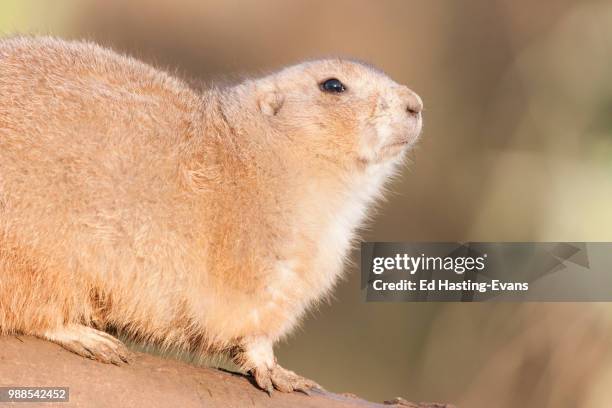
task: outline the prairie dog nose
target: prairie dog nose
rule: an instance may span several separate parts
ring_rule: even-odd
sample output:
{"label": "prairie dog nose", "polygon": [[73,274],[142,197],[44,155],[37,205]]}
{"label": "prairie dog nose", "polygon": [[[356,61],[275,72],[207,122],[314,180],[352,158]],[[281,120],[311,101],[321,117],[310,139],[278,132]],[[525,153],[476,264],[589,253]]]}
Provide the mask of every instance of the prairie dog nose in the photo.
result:
{"label": "prairie dog nose", "polygon": [[417,115],[421,112],[423,108],[423,104],[422,100],[419,95],[414,92],[406,87],[403,87],[401,94],[402,100],[406,107],[406,111],[411,115]]}

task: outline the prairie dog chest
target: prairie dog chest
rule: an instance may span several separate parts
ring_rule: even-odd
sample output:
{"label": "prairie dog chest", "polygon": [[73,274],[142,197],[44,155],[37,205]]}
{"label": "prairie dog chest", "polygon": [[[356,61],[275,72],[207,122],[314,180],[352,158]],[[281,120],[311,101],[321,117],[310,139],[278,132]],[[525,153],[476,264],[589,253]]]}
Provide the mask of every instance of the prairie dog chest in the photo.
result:
{"label": "prairie dog chest", "polygon": [[334,200],[321,199],[310,208],[313,212],[309,215],[314,226],[310,238],[313,244],[308,254],[303,254],[302,260],[307,265],[300,265],[298,259],[289,259],[277,263],[275,278],[271,285],[278,288],[290,285],[299,285],[299,280],[305,281],[309,287],[309,293],[304,294],[305,297],[317,298],[332,288],[342,271],[345,260],[348,255],[357,230],[367,216],[370,204],[375,200],[390,169],[384,168],[353,181],[357,188],[346,189],[340,199]]}

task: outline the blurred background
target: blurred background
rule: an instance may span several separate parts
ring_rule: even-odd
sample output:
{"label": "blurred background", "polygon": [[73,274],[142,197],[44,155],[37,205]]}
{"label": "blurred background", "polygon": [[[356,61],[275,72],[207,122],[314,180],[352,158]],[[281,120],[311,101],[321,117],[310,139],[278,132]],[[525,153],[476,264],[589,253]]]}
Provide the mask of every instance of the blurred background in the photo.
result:
{"label": "blurred background", "polygon": [[[612,241],[612,2],[553,0],[544,2],[475,0],[458,2],[396,1],[345,1],[97,0],[3,0],[0,4],[0,29],[4,33],[36,33],[90,39],[137,57],[194,82],[224,81],[247,74],[256,75],[308,58],[337,55],[367,60],[420,94],[425,101],[424,136],[373,222],[361,235],[364,240],[397,241]],[[296,334],[278,347],[279,362],[337,392],[351,392],[375,401],[401,396],[414,401],[447,401],[462,407],[607,407],[612,403],[612,304],[364,304],[357,271],[353,265],[335,293],[335,299],[312,313]]]}

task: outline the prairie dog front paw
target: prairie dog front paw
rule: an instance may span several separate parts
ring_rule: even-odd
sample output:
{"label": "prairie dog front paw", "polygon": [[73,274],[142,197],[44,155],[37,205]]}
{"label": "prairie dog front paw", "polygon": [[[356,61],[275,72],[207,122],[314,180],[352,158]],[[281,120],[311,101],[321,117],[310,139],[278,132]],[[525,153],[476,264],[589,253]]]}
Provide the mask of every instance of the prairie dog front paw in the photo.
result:
{"label": "prairie dog front paw", "polygon": [[299,391],[308,394],[311,389],[324,389],[316,383],[280,366],[277,362],[273,352],[272,341],[263,337],[256,337],[258,338],[247,339],[234,349],[232,356],[234,362],[251,375],[259,387],[271,395],[275,389],[282,392],[288,392]]}

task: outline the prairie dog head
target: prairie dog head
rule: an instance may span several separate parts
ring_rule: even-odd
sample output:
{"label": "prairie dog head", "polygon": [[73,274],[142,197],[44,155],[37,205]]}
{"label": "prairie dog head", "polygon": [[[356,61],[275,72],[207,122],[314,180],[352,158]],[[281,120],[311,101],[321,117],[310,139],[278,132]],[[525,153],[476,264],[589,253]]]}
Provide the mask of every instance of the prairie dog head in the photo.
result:
{"label": "prairie dog head", "polygon": [[292,139],[293,143],[314,154],[334,160],[346,166],[363,168],[372,165],[396,161],[418,138],[422,125],[421,111],[423,106],[420,97],[408,88],[395,82],[378,70],[360,63],[336,59],[312,61],[289,67],[279,72],[252,82],[258,111],[276,131]]}

